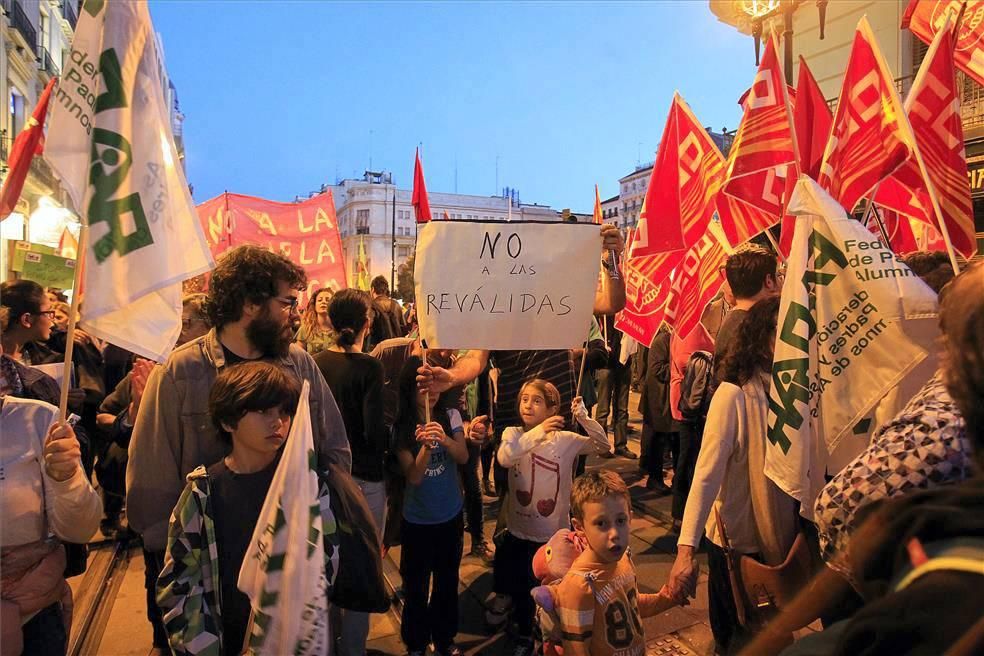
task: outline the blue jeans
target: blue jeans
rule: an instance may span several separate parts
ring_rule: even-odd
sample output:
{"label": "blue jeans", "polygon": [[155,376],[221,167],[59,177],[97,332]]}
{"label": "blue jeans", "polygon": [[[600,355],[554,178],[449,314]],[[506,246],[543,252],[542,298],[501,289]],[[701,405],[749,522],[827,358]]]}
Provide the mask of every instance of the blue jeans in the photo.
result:
{"label": "blue jeans", "polygon": [[[338,652],[339,656],[363,656],[365,652],[365,646],[369,630],[370,617],[368,613],[341,609],[341,624],[339,629]],[[385,485],[383,481],[375,482],[354,478],[364,495],[376,525],[381,545],[382,530],[384,525],[386,509],[386,498]]]}
{"label": "blue jeans", "polygon": [[43,609],[23,625],[23,654],[34,656],[64,656],[67,652],[68,638],[62,618],[61,603],[55,603]]}

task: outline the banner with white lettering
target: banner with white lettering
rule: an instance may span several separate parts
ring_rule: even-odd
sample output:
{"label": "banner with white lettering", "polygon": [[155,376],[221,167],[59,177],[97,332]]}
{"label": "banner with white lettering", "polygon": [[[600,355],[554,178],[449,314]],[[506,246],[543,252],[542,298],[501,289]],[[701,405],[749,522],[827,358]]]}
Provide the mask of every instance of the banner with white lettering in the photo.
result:
{"label": "banner with white lettering", "polygon": [[844,212],[843,208],[811,179],[801,175],[790,203],[790,213],[796,215],[796,228],[780,304],[772,372],[768,437],[765,472],[780,488],[801,502],[801,514],[810,517],[832,454],[853,437],[862,438],[851,443],[855,455],[866,446],[872,427],[871,409],[928,355],[925,346],[912,338],[905,325],[913,320],[933,317],[936,312],[936,294],[888,249],[884,244]]}
{"label": "banner with white lettering", "polygon": [[590,325],[599,270],[601,239],[597,224],[446,221],[432,221],[420,227],[416,247],[415,292],[421,336],[429,348],[471,348],[495,350],[528,349],[565,349],[580,346],[587,337],[585,326]]}

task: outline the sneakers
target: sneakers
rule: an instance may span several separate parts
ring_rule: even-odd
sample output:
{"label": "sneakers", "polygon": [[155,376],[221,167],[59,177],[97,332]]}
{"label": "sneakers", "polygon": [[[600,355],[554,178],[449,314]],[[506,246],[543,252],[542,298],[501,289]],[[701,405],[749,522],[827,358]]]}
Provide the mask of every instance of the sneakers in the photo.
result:
{"label": "sneakers", "polygon": [[483,495],[490,497],[495,497],[496,495],[493,482],[490,480],[484,480],[482,483],[482,491]]}
{"label": "sneakers", "polygon": [[469,556],[479,559],[487,566],[491,566],[494,561],[494,551],[487,541],[483,540],[472,541],[472,547],[468,555]]}

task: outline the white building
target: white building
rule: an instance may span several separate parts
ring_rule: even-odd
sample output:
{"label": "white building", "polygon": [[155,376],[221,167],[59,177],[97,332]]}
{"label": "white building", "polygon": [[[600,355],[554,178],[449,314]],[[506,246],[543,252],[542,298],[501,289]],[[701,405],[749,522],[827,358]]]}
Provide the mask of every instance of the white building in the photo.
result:
{"label": "white building", "polygon": [[[382,274],[388,281],[392,276],[395,287],[396,272],[413,252],[416,238],[416,220],[411,202],[412,190],[398,189],[393,182],[391,173],[366,171],[362,179],[346,179],[330,187],[333,193],[345,257],[349,285],[354,287],[360,241],[364,244],[371,278]],[[560,221],[562,215],[548,206],[522,203],[512,197],[483,196],[429,192],[428,196],[433,219],[443,219],[446,212],[452,220],[473,220]],[[393,231],[395,211],[395,237]]]}

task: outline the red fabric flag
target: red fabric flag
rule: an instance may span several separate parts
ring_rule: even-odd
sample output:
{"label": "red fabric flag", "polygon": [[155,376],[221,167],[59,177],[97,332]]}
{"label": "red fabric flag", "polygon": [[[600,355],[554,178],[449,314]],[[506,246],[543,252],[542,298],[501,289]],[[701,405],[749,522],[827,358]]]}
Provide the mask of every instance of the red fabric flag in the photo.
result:
{"label": "red fabric flag", "polygon": [[[776,222],[779,214],[771,215],[754,206],[727,194],[722,191],[716,196],[716,206],[722,229],[729,243],[735,247],[761,232],[768,226]],[[785,171],[781,177],[776,169],[771,169],[772,177],[778,186],[777,196],[781,199],[785,188]]]}
{"label": "red fabric flag", "polygon": [[421,161],[418,150],[416,151],[411,202],[414,208],[417,223],[425,223],[431,220],[431,212],[429,204]]}
{"label": "red fabric flag", "polygon": [[[939,221],[930,194],[935,195],[949,237],[954,249],[969,259],[977,252],[974,219],[960,110],[960,97],[956,84],[953,50],[952,19],[946,17],[926,55],[906,99],[904,108],[910,122],[929,180],[924,180],[918,161],[913,155],[892,177],[904,190],[890,189],[883,193],[880,187],[875,201],[929,223],[939,230]],[[892,203],[900,196],[912,205],[911,212]]]}
{"label": "red fabric flag", "polygon": [[4,219],[12,212],[20,197],[33,157],[42,154],[44,145],[44,125],[50,97],[56,78],[52,78],[41,94],[30,119],[15,139],[8,158],[8,172],[0,192],[0,220]]}
{"label": "red fabric flag", "polygon": [[953,54],[953,58],[957,66],[980,84],[984,86],[984,0],[911,0],[901,21],[901,29],[907,28],[926,44],[930,44],[941,28],[949,10],[955,18],[959,13],[962,4],[967,4],[959,29]]}
{"label": "red fabric flag", "polygon": [[850,213],[857,202],[882,180],[897,170],[910,155],[915,146],[911,130],[902,108],[893,80],[872,33],[866,17],[862,17],[858,25],[833,123],[833,129],[826,148],[818,182]]}
{"label": "red fabric flag", "polygon": [[444,210],[444,219],[447,220],[451,220],[448,210]]}
{"label": "red fabric flag", "polygon": [[678,337],[685,339],[699,324],[703,311],[720,289],[724,281],[723,268],[727,259],[727,254],[721,244],[712,234],[708,233],[703,236],[686,254],[676,271],[667,303],[665,321],[673,326]]}
{"label": "red fabric flag", "polygon": [[644,345],[650,345],[664,319],[667,301],[670,294],[670,275],[683,258],[685,251],[679,250],[629,260],[623,266],[626,289],[626,307],[615,316],[615,327]]}
{"label": "red fabric flag", "polygon": [[595,184],[595,201],[593,215],[593,222],[596,224],[602,224],[602,211],[600,198],[598,186]]}
{"label": "red fabric flag", "polygon": [[[833,116],[820,88],[806,62],[801,55],[793,114],[793,120],[800,160],[800,171],[815,180],[819,179],[821,164],[825,148],[830,136],[833,120]],[[783,217],[780,241],[780,249],[784,257],[788,257],[792,241],[795,217],[787,214]],[[788,201],[796,182],[795,176],[788,176],[783,197]]]}
{"label": "red fabric flag", "polygon": [[667,119],[650,182],[640,215],[639,233],[628,257],[650,256],[669,251],[687,249],[702,236],[715,209],[714,199],[720,187],[724,170],[724,159],[717,147],[680,95],[675,93]]}
{"label": "red fabric flag", "polygon": [[[889,238],[889,246],[894,253],[902,255],[919,250],[915,236],[908,217],[890,209],[880,208],[878,212]],[[881,230],[873,211],[869,217],[867,228],[873,234],[882,238]]]}
{"label": "red fabric flag", "polygon": [[776,169],[796,163],[791,111],[782,69],[776,53],[775,37],[768,40],[754,83],[745,102],[745,111],[729,156],[724,192],[759,209],[764,213],[758,216],[765,222],[759,225],[728,225],[722,217],[722,226],[732,245],[736,246],[761,232],[779,220],[782,209],[782,192],[784,186],[781,179],[777,180]]}

